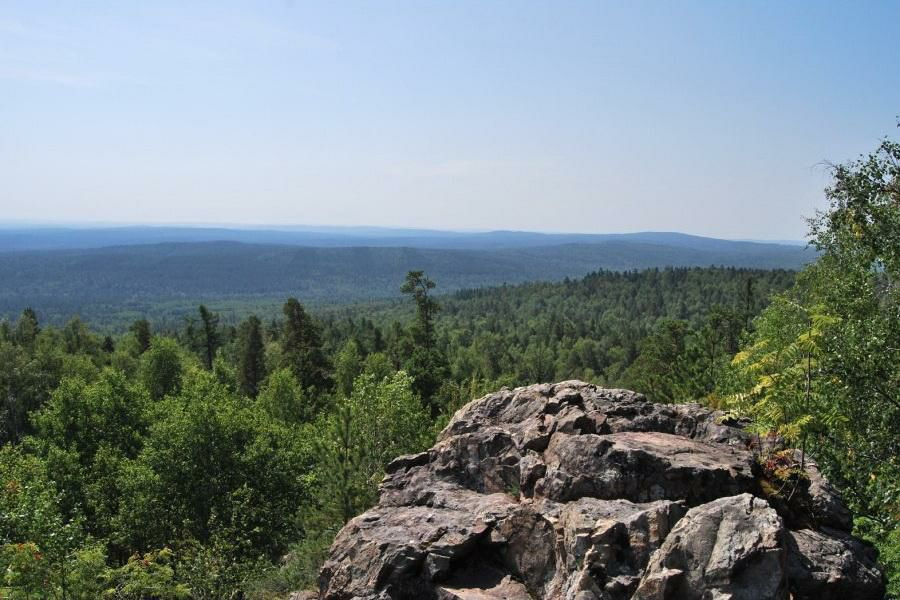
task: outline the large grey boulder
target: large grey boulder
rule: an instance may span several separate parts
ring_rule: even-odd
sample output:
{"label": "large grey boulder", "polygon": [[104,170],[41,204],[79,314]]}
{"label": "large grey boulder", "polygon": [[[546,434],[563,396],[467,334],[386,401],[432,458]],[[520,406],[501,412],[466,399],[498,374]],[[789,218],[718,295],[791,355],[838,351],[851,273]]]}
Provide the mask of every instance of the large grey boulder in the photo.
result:
{"label": "large grey boulder", "polygon": [[584,496],[609,499],[623,498],[637,503],[661,499],[684,500],[691,505],[752,489],[756,483],[752,472],[753,458],[748,450],[726,448],[668,433],[648,432],[622,432],[603,435],[555,435],[543,455],[547,469],[543,480],[536,483],[535,492],[554,500],[571,501]]}
{"label": "large grey boulder", "polygon": [[787,598],[786,557],[782,520],[766,501],[747,494],[717,499],[692,509],[674,527],[660,548],[650,560],[634,598],[638,600],[662,600],[672,598],[687,600],[704,600],[708,598],[726,598],[734,600],[776,600]]}
{"label": "large grey boulder", "polygon": [[787,572],[792,585],[793,596],[797,600],[844,600],[851,598],[858,600],[877,600],[883,598],[885,593],[882,576],[877,567],[875,551],[845,533],[823,527],[820,531],[809,530],[789,531],[787,538],[788,557]]}
{"label": "large grey boulder", "polygon": [[658,405],[631,391],[598,388],[582,382],[573,381],[499,391],[472,402],[456,413],[431,449],[419,454],[399,457],[388,466],[377,506],[349,522],[336,537],[320,577],[320,600],[511,600],[556,599],[573,600],[789,598],[879,598],[884,585],[869,547],[849,536],[849,512],[812,462],[798,502],[770,504],[763,495],[752,438],[739,427],[723,424],[723,415],[695,404]]}

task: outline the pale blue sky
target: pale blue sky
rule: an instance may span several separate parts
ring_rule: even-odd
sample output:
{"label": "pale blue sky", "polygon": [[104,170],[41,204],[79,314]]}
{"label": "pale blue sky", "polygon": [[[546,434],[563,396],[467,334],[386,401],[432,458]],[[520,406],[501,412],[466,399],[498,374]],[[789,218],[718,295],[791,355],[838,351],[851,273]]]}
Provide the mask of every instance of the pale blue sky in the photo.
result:
{"label": "pale blue sky", "polygon": [[804,237],[804,217],[823,205],[824,160],[842,161],[872,149],[883,135],[893,134],[900,109],[900,2],[450,2],[27,2],[0,1],[0,220],[321,224],[604,232],[671,230],[725,237],[784,239]]}

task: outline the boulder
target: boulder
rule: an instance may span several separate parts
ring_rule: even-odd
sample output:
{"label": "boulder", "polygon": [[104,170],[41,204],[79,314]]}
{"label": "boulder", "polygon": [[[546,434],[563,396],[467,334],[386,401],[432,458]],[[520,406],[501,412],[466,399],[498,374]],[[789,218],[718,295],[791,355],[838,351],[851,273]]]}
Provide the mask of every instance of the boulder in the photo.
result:
{"label": "boulder", "polygon": [[726,598],[734,600],[779,600],[787,598],[785,534],[780,516],[766,502],[747,493],[715,500],[691,509],[674,527],[660,548],[651,558],[635,595],[634,600],[704,600],[708,598]]}
{"label": "boulder", "polygon": [[788,562],[787,566],[792,596],[797,600],[843,600],[850,598],[857,600],[878,600],[884,597],[884,586],[881,574],[877,567],[875,551],[843,532],[823,527],[821,531],[808,530],[789,531],[787,537]]}
{"label": "boulder", "polygon": [[387,466],[377,506],[349,522],[336,537],[320,576],[320,600],[420,600],[558,599],[573,600],[789,598],[879,598],[885,591],[871,548],[849,536],[849,515],[838,496],[811,461],[801,503],[767,502],[751,436],[720,413],[695,404],[660,405],[628,390],[605,389],[577,381],[501,390],[470,403],[455,414],[429,451],[397,458]]}
{"label": "boulder", "polygon": [[822,474],[817,463],[808,456],[803,457],[799,451],[795,451],[795,460],[802,463],[808,480],[808,486],[807,491],[809,511],[814,523],[848,532],[852,529],[852,518],[848,510],[843,503],[837,491]]}
{"label": "boulder", "polygon": [[544,480],[537,484],[537,493],[555,500],[568,501],[585,496],[609,499],[621,498],[641,502],[663,499],[684,500],[693,505],[714,499],[724,494],[730,495],[753,489],[757,485],[752,472],[754,462],[752,454],[745,449],[727,448],[667,433],[649,432],[623,432],[604,435],[556,435],[544,454],[547,470]]}

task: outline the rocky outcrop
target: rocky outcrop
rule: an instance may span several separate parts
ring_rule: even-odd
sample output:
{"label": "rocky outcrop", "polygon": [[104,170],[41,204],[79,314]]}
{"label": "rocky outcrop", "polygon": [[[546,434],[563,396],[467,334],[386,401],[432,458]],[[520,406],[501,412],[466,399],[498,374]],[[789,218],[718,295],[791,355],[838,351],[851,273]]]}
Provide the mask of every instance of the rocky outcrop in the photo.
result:
{"label": "rocky outcrop", "polygon": [[738,427],[722,424],[722,415],[694,404],[658,405],[631,391],[604,389],[575,381],[503,390],[472,402],[455,414],[430,451],[398,458],[388,466],[377,506],[349,522],[337,536],[320,577],[320,600],[469,600],[780,599],[881,598],[885,591],[870,548],[849,535],[850,518],[839,497],[811,462],[791,502],[768,502],[751,437]]}

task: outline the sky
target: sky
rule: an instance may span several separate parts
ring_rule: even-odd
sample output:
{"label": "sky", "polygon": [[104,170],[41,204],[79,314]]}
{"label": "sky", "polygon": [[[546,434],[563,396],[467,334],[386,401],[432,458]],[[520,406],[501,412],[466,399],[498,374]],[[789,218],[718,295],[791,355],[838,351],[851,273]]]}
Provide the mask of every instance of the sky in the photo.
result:
{"label": "sky", "polygon": [[342,225],[582,232],[674,231],[730,238],[803,239],[806,218],[824,206],[829,163],[843,162],[873,150],[883,136],[896,136],[900,101],[899,2],[652,2],[502,1],[170,2],[0,1],[0,222],[196,223]]}

